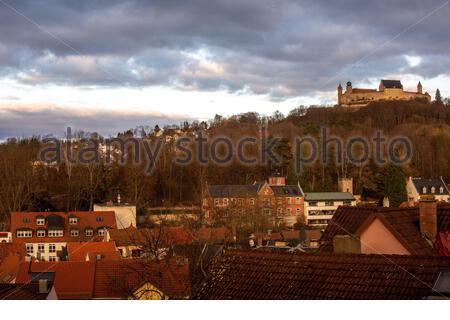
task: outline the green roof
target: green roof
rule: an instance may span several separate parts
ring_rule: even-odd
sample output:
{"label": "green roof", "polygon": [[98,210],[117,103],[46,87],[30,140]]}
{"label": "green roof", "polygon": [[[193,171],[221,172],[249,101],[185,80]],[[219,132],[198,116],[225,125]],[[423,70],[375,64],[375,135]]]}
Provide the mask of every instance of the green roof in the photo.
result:
{"label": "green roof", "polygon": [[305,194],[305,201],[323,201],[342,200],[355,200],[354,196],[351,194],[347,192],[308,192],[306,193]]}

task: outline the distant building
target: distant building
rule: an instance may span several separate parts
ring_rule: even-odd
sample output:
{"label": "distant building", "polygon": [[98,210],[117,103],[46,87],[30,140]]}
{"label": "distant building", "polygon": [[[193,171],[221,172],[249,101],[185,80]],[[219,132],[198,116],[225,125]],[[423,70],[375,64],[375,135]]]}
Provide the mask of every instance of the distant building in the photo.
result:
{"label": "distant building", "polygon": [[339,206],[356,206],[356,199],[351,193],[347,192],[308,192],[304,194],[304,201],[305,207],[304,212],[306,220],[306,224],[310,226],[326,226],[332,218],[335,212]]}
{"label": "distant building", "polygon": [[117,203],[116,204],[110,203],[104,204],[94,204],[94,211],[114,211],[117,223],[117,229],[122,229],[127,228],[131,226],[135,227],[137,226],[136,217],[136,206],[132,205]]}
{"label": "distant building", "polygon": [[84,212],[11,212],[11,224],[12,242],[25,244],[27,255],[43,261],[60,261],[66,254],[66,247],[68,242],[78,242],[101,241],[103,240],[106,230],[116,228],[116,219],[113,211],[88,211]]}
{"label": "distant building", "polygon": [[347,82],[345,92],[343,92],[343,88],[340,83],[337,89],[338,99],[338,105],[342,107],[352,107],[356,108],[365,106],[369,103],[374,101],[391,100],[409,100],[420,99],[431,103],[431,97],[427,92],[423,93],[422,83],[418,83],[416,92],[404,91],[401,81],[397,80],[381,80],[378,89],[357,88],[353,88],[351,82]]}
{"label": "distant building", "polygon": [[446,184],[443,180],[442,177],[433,179],[425,179],[412,177],[410,176],[406,184],[406,186],[408,197],[408,201],[413,202],[418,202],[421,197],[426,196],[430,196],[434,197],[438,201],[449,202],[450,194]]}
{"label": "distant building", "polygon": [[283,223],[289,226],[294,225],[297,221],[303,217],[303,193],[299,185],[286,185],[286,178],[279,175],[269,177],[268,182],[262,183],[256,182],[250,185],[208,185],[204,193],[203,202],[203,209],[206,221],[222,220],[226,222],[238,217],[264,217],[274,224],[278,224]]}

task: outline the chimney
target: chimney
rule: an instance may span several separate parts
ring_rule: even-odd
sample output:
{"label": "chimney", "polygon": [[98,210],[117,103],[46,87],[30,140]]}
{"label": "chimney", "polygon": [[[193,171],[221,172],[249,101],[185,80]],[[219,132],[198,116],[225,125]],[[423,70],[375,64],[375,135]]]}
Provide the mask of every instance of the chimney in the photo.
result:
{"label": "chimney", "polygon": [[419,212],[420,230],[422,234],[434,243],[437,233],[437,203],[434,197],[428,197],[426,198],[422,197],[419,201]]}
{"label": "chimney", "polygon": [[48,291],[48,280],[46,279],[40,279],[39,282],[39,293],[48,293],[49,289]]}
{"label": "chimney", "polygon": [[333,252],[337,254],[360,254],[361,252],[361,247],[360,240],[357,238],[350,235],[337,235],[333,237]]}

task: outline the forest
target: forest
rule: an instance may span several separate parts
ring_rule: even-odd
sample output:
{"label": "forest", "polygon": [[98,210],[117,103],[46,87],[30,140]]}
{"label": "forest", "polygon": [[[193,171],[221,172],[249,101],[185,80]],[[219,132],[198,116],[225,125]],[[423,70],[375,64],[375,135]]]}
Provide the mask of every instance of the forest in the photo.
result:
{"label": "forest", "polygon": [[[285,115],[277,111],[270,117],[251,112],[225,117],[217,115],[208,122],[187,122],[164,128],[142,126],[119,133],[115,138],[122,139],[132,137],[153,142],[157,139],[165,139],[165,146],[151,174],[145,174],[146,161],[136,164],[133,160],[134,147],[126,146],[124,158],[117,155],[111,163],[102,162],[83,164],[63,160],[59,163],[46,163],[38,160],[38,154],[47,143],[43,137],[11,138],[0,144],[0,220],[6,220],[11,211],[43,211],[47,210],[70,211],[92,209],[94,203],[115,200],[119,191],[123,202],[135,204],[139,212],[147,208],[160,206],[200,205],[203,188],[208,184],[246,184],[264,180],[275,171],[287,176],[290,184],[300,183],[304,191],[336,191],[338,177],[353,177],[355,193],[360,194],[363,199],[381,199],[384,194],[383,182],[387,173],[386,164],[380,165],[372,157],[363,163],[357,164],[348,162],[336,163],[337,150],[329,150],[330,161],[319,161],[304,168],[299,175],[294,171],[294,139],[299,136],[319,137],[322,128],[327,128],[332,135],[345,139],[356,136],[371,138],[378,130],[388,137],[400,136],[407,137],[412,142],[413,152],[411,160],[402,166],[403,174],[428,178],[442,176],[445,181],[450,181],[450,164],[448,158],[450,143],[450,105],[447,101],[428,104],[418,101],[391,101],[375,102],[358,110],[346,110],[338,107],[300,106]],[[247,165],[234,161],[224,166],[210,164],[206,166],[194,161],[185,165],[179,165],[174,160],[180,153],[175,140],[166,137],[190,135],[195,136],[200,132],[209,137],[225,136],[234,141],[244,136],[261,137],[261,128],[265,129],[269,140],[278,137],[278,142],[274,149],[281,158],[281,163],[270,162]],[[76,149],[95,140],[100,144],[106,139],[99,134],[76,131],[71,148]],[[249,145],[245,151],[249,154],[258,154],[258,145]],[[61,143],[65,146],[69,140],[61,138]]]}

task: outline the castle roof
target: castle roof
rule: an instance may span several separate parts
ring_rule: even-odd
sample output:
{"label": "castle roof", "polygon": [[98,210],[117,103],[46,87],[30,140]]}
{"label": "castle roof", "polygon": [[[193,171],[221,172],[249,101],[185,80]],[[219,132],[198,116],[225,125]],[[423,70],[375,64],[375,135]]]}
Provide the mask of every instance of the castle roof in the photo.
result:
{"label": "castle roof", "polygon": [[384,80],[385,79],[381,80],[382,85],[383,83],[384,88],[393,88],[402,89],[403,87],[400,80]]}

